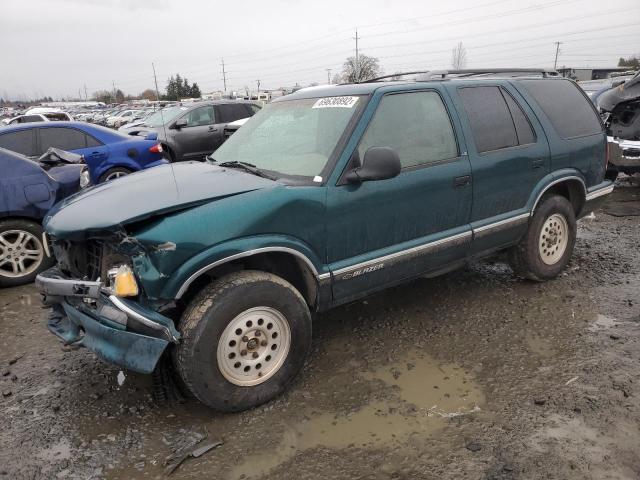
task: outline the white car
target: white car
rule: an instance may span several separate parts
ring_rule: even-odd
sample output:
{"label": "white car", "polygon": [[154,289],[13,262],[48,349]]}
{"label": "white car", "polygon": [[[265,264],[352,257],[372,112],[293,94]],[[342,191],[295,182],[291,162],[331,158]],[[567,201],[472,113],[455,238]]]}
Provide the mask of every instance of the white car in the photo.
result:
{"label": "white car", "polygon": [[22,115],[10,119],[6,119],[2,122],[8,125],[24,123],[47,121],[73,121],[73,117],[64,111],[57,109],[33,108],[28,110]]}
{"label": "white car", "polygon": [[109,127],[117,128],[122,125],[129,122],[139,114],[139,110],[124,110],[113,116],[108,117],[106,120],[106,125]]}

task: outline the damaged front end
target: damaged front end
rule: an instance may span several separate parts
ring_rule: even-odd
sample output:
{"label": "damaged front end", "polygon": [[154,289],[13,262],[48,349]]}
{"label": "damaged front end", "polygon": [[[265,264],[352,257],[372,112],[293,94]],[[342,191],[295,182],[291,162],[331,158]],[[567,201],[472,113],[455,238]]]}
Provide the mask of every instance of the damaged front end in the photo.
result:
{"label": "damaged front end", "polygon": [[133,238],[122,232],[80,241],[50,239],[58,265],[36,277],[36,286],[43,295],[45,303],[53,308],[48,327],[50,331],[62,339],[66,344],[83,346],[93,351],[101,358],[125,368],[143,373],[151,373],[168,345],[177,342],[180,337],[171,319],[159,313],[157,305],[150,304],[135,272],[136,264],[149,268],[146,249]]}
{"label": "damaged front end", "polygon": [[597,104],[607,131],[609,146],[609,156],[610,170],[619,171],[630,174],[640,172],[640,72],[631,79],[603,93],[598,97]]}

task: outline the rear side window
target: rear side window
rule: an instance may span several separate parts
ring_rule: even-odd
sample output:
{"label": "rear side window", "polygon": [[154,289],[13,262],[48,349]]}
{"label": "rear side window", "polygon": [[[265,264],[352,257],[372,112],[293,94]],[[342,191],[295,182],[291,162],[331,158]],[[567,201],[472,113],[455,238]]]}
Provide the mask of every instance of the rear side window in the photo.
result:
{"label": "rear side window", "polygon": [[53,127],[49,128],[40,128],[40,143],[43,154],[48,148],[53,147],[65,150],[72,150],[86,148],[86,135],[82,132],[73,128],[57,127]]}
{"label": "rear side window", "polygon": [[393,148],[398,154],[403,168],[432,163],[457,157],[458,151],[455,135],[448,113],[438,93],[431,91],[387,95],[383,97],[361,140],[358,150],[361,162],[367,149],[374,146]]}
{"label": "rear side window", "polygon": [[219,116],[218,123],[229,123],[239,119],[246,118],[251,115],[248,113],[244,104],[221,104],[216,106]]}
{"label": "rear side window", "polygon": [[0,136],[0,147],[28,156],[36,156],[35,141],[35,129],[28,129],[30,130],[25,130],[7,133]]}
{"label": "rear side window", "polygon": [[534,143],[536,139],[535,134],[528,119],[525,114],[517,103],[509,93],[501,89],[503,95],[511,113],[513,121],[515,126],[519,144],[524,145]]}
{"label": "rear side window", "polygon": [[522,80],[521,83],[542,109],[555,129],[561,137],[565,139],[582,136],[602,133],[602,127],[597,115],[589,101],[573,82],[566,80],[548,80]]}
{"label": "rear side window", "polygon": [[459,93],[470,123],[476,146],[479,153],[497,150],[518,145],[518,139],[514,122],[507,104],[499,88],[495,86],[481,86],[459,88]]}

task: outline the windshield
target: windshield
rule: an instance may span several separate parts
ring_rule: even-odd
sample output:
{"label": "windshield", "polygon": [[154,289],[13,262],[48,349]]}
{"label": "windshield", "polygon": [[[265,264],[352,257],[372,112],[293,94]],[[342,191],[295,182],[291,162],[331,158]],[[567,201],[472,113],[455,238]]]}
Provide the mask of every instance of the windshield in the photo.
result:
{"label": "windshield", "polygon": [[330,97],[283,101],[270,104],[257,113],[241,128],[235,133],[212,155],[218,163],[236,161],[249,163],[261,169],[292,176],[314,177],[321,174],[347,125],[363,101],[360,97]]}
{"label": "windshield", "polygon": [[165,124],[173,120],[178,116],[186,111],[188,107],[175,106],[173,107],[169,107],[157,112],[150,116],[145,120],[145,124],[151,127],[159,127],[163,125],[163,120]]}

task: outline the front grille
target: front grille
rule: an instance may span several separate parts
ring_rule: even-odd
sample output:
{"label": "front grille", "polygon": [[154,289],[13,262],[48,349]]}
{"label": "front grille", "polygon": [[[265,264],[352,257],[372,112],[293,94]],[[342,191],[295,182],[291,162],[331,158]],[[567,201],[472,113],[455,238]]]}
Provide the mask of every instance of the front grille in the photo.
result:
{"label": "front grille", "polygon": [[73,278],[94,281],[101,277],[103,253],[103,243],[98,241],[90,240],[85,242],[53,241],[53,251],[59,267],[63,272]]}

